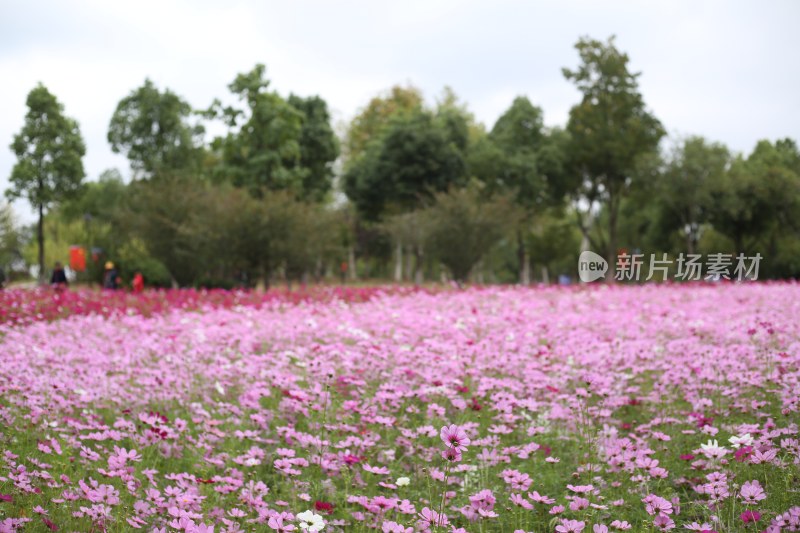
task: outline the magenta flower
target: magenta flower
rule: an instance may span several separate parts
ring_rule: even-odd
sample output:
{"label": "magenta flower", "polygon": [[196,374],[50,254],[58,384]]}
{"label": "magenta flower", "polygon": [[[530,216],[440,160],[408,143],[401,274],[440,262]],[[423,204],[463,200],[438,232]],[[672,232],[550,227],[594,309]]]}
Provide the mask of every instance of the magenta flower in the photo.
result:
{"label": "magenta flower", "polygon": [[759,512],[755,511],[747,510],[740,515],[741,520],[745,523],[756,522],[760,520],[761,516]]}
{"label": "magenta flower", "polygon": [[455,447],[451,447],[441,452],[442,457],[447,461],[452,462],[460,462],[462,458],[462,454],[459,448]]}
{"label": "magenta flower", "polygon": [[442,440],[447,447],[454,448],[464,451],[471,442],[463,429],[456,425],[441,427],[440,436]]}

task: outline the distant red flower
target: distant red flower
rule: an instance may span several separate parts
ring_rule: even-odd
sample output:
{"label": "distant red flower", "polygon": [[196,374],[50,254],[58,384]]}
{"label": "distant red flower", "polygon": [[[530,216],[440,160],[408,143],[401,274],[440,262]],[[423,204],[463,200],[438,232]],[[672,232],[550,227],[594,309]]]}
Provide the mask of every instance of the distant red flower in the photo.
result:
{"label": "distant red flower", "polygon": [[741,520],[745,523],[756,522],[760,520],[761,516],[759,512],[755,511],[747,510],[740,515]]}
{"label": "distant red flower", "polygon": [[696,456],[692,454],[681,454],[680,457],[681,460],[684,460],[689,461],[695,459]]}
{"label": "distant red flower", "polygon": [[482,408],[481,404],[479,403],[475,397],[474,396],[471,400],[470,409],[474,411],[480,411]]}
{"label": "distant red flower", "polygon": [[734,456],[735,460],[739,462],[745,462],[753,455],[754,449],[752,446],[744,446],[735,451]]}
{"label": "distant red flower", "polygon": [[316,511],[330,513],[332,513],[335,506],[331,503],[323,501],[315,501],[314,507]]}
{"label": "distant red flower", "polygon": [[54,523],[46,517],[42,517],[42,520],[47,527],[52,531],[58,531],[59,527]]}
{"label": "distant red flower", "polygon": [[361,460],[358,456],[352,455],[344,455],[342,458],[345,464],[350,465],[356,464],[360,462]]}

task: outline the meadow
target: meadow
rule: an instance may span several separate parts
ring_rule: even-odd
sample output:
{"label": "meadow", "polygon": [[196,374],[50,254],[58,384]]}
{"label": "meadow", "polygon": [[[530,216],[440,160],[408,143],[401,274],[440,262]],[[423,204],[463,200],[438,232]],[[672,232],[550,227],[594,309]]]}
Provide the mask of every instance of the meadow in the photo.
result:
{"label": "meadow", "polygon": [[22,291],[1,293],[4,320],[0,320],[0,531],[152,532],[327,531],[402,533],[423,532],[587,532],[629,531],[766,532],[800,531],[800,289],[796,282],[527,288],[476,287],[463,290],[317,289],[297,298],[289,292],[245,293],[166,291],[133,295],[123,293]]}

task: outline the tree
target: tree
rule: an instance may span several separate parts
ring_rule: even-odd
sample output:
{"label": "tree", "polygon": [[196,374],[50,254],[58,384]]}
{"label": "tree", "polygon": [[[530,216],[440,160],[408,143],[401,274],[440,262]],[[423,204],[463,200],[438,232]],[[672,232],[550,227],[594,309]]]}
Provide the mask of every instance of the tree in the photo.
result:
{"label": "tree", "polygon": [[388,128],[394,117],[417,113],[423,109],[423,100],[421,92],[413,86],[404,87],[400,86],[393,86],[385,94],[374,97],[368,104],[352,121],[345,135],[345,170],[354,164],[365,154],[370,143],[380,137]]}
{"label": "tree", "polygon": [[474,117],[465,104],[461,103],[452,88],[446,86],[437,102],[435,113],[435,123],[445,132],[446,136],[452,145],[466,155],[472,131],[476,126]]}
{"label": "tree", "polygon": [[[606,43],[582,37],[576,45],[582,64],[574,71],[564,68],[563,75],[574,83],[582,94],[582,101],[571,108],[567,129],[569,139],[567,151],[569,171],[577,178],[573,185],[573,193],[578,205],[587,204],[589,211],[578,216],[579,228],[595,249],[604,250],[613,270],[617,248],[617,231],[620,202],[637,178],[637,163],[640,158],[655,151],[664,133],[662,125],[646,108],[643,98],[638,89],[637,77],[641,74],[630,72],[628,67],[629,57],[617,49],[612,36]],[[608,215],[606,236],[595,240],[588,220],[599,207],[605,209]]]}
{"label": "tree", "polygon": [[469,161],[471,173],[485,184],[489,193],[504,192],[513,195],[517,204],[522,207],[525,216],[520,219],[520,225],[517,229],[517,270],[519,282],[527,285],[530,280],[530,240],[527,235],[531,231],[536,213],[561,203],[565,192],[562,182],[564,157],[563,152],[564,136],[561,130],[545,131],[541,109],[532,105],[525,96],[515,98],[511,106],[496,122],[488,136],[479,139],[470,151]]}
{"label": "tree", "polygon": [[16,264],[20,263],[23,257],[24,237],[20,228],[17,224],[13,212],[9,204],[3,203],[0,206],[0,268],[7,276],[12,267]]}
{"label": "tree", "polygon": [[489,198],[474,184],[468,187],[437,193],[433,204],[423,211],[426,240],[431,244],[432,254],[449,270],[456,281],[463,284],[473,268],[489,251],[492,247],[516,225],[521,214],[512,197],[508,195],[496,195]]}
{"label": "tree", "polygon": [[434,192],[447,190],[450,186],[463,183],[466,171],[464,159],[459,150],[450,142],[446,131],[435,124],[433,115],[424,111],[412,115],[395,117],[383,137],[372,141],[363,157],[344,176],[345,192],[364,217],[369,220],[378,220],[385,214],[396,214],[413,210]]}
{"label": "tree", "polygon": [[714,191],[719,189],[723,182],[730,160],[730,154],[724,145],[717,143],[710,143],[701,137],[690,137],[682,142],[672,153],[664,168],[656,187],[656,200],[662,207],[661,222],[668,224],[667,231],[680,231],[685,238],[687,253],[694,254],[699,240],[702,225],[708,222],[712,206]]}
{"label": "tree", "polygon": [[217,100],[206,115],[214,117],[222,117],[231,130],[225,137],[216,139],[213,146],[221,152],[222,163],[218,170],[218,174],[238,187],[243,187],[258,197],[266,190],[287,190],[298,195],[303,195],[303,185],[309,171],[301,165],[302,150],[301,143],[304,117],[303,112],[291,105],[276,92],[267,90],[270,83],[266,76],[266,67],[260,63],[250,72],[238,75],[228,88],[245,104],[246,108],[223,107]]}
{"label": "tree", "polygon": [[721,183],[712,193],[712,205],[710,219],[715,229],[731,239],[737,254],[752,251],[757,242],[768,233],[793,233],[797,235],[800,230],[796,217],[800,210],[800,152],[793,140],[787,139],[774,144],[764,140],[760,141],[748,158],[739,157],[734,160]]}
{"label": "tree", "polygon": [[85,147],[77,122],[63,114],[63,107],[44,85],[40,84],[29,93],[26,103],[28,108],[23,128],[14,138],[11,148],[17,159],[10,178],[11,188],[5,192],[10,199],[25,197],[38,210],[38,224],[37,231],[39,275],[41,281],[45,276],[44,253],[44,212],[50,206],[76,195],[80,192],[85,174],[82,162]]}
{"label": "tree", "polygon": [[302,185],[303,197],[307,199],[321,200],[332,187],[333,174],[333,164],[339,154],[339,143],[331,127],[329,114],[326,102],[318,96],[304,98],[294,95],[290,95],[288,103],[302,113],[303,117],[299,140],[300,146],[300,152],[299,165],[306,171],[302,179]]}
{"label": "tree", "polygon": [[185,176],[179,176],[169,180],[159,180],[137,181],[130,184],[124,208],[119,216],[122,222],[129,230],[134,238],[140,240],[144,245],[148,254],[160,261],[168,270],[174,282],[182,286],[189,285],[201,275],[206,261],[204,243],[195,238],[193,231],[193,216],[198,211],[203,211],[206,184]]}
{"label": "tree", "polygon": [[143,86],[136,89],[119,102],[110,122],[107,137],[114,153],[123,153],[129,159],[133,173],[149,176],[162,171],[166,172],[190,168],[195,169],[199,167],[201,150],[196,146],[195,136],[203,134],[203,129],[200,125],[191,126],[188,121],[193,109],[186,101],[168,89],[161,91],[147,78]]}

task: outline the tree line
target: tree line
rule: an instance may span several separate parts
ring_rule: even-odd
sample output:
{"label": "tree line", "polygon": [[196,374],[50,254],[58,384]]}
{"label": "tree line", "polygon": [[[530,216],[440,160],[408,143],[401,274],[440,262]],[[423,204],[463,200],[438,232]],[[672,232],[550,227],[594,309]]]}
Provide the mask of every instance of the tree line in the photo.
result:
{"label": "tree line", "polygon": [[[583,37],[577,42],[578,66],[562,72],[581,92],[564,127],[545,127],[542,110],[524,96],[517,97],[490,128],[478,122],[450,87],[431,106],[414,86],[395,86],[370,100],[339,136],[334,130],[327,104],[321,97],[284,96],[271,89],[263,64],[237,76],[228,86],[234,105],[213,101],[206,109],[194,109],[181,97],[148,81],[121,99],[109,123],[108,140],[113,151],[128,157],[133,178],[127,184],[114,169],[87,183],[81,160],[86,150],[78,125],[42,84],[28,95],[25,124],[10,146],[17,158],[6,194],[9,199],[27,198],[40,215],[35,230],[26,234],[10,221],[7,206],[0,214],[0,263],[37,262],[42,273],[49,262],[65,258],[69,244],[85,245],[95,256],[84,277],[97,280],[103,259],[115,259],[125,276],[140,270],[153,285],[247,286],[345,276],[405,280],[442,279],[529,283],[575,273],[580,249],[588,247],[604,255],[612,266],[620,249],[654,253],[762,253],[762,277],[797,277],[800,272],[800,152],[794,140],[760,141],[750,154],[734,154],[722,144],[697,136],[667,140],[664,127],[647,106],[626,53],[618,49],[613,38],[603,41]],[[204,131],[210,123],[222,124],[225,133],[207,141]]]}

